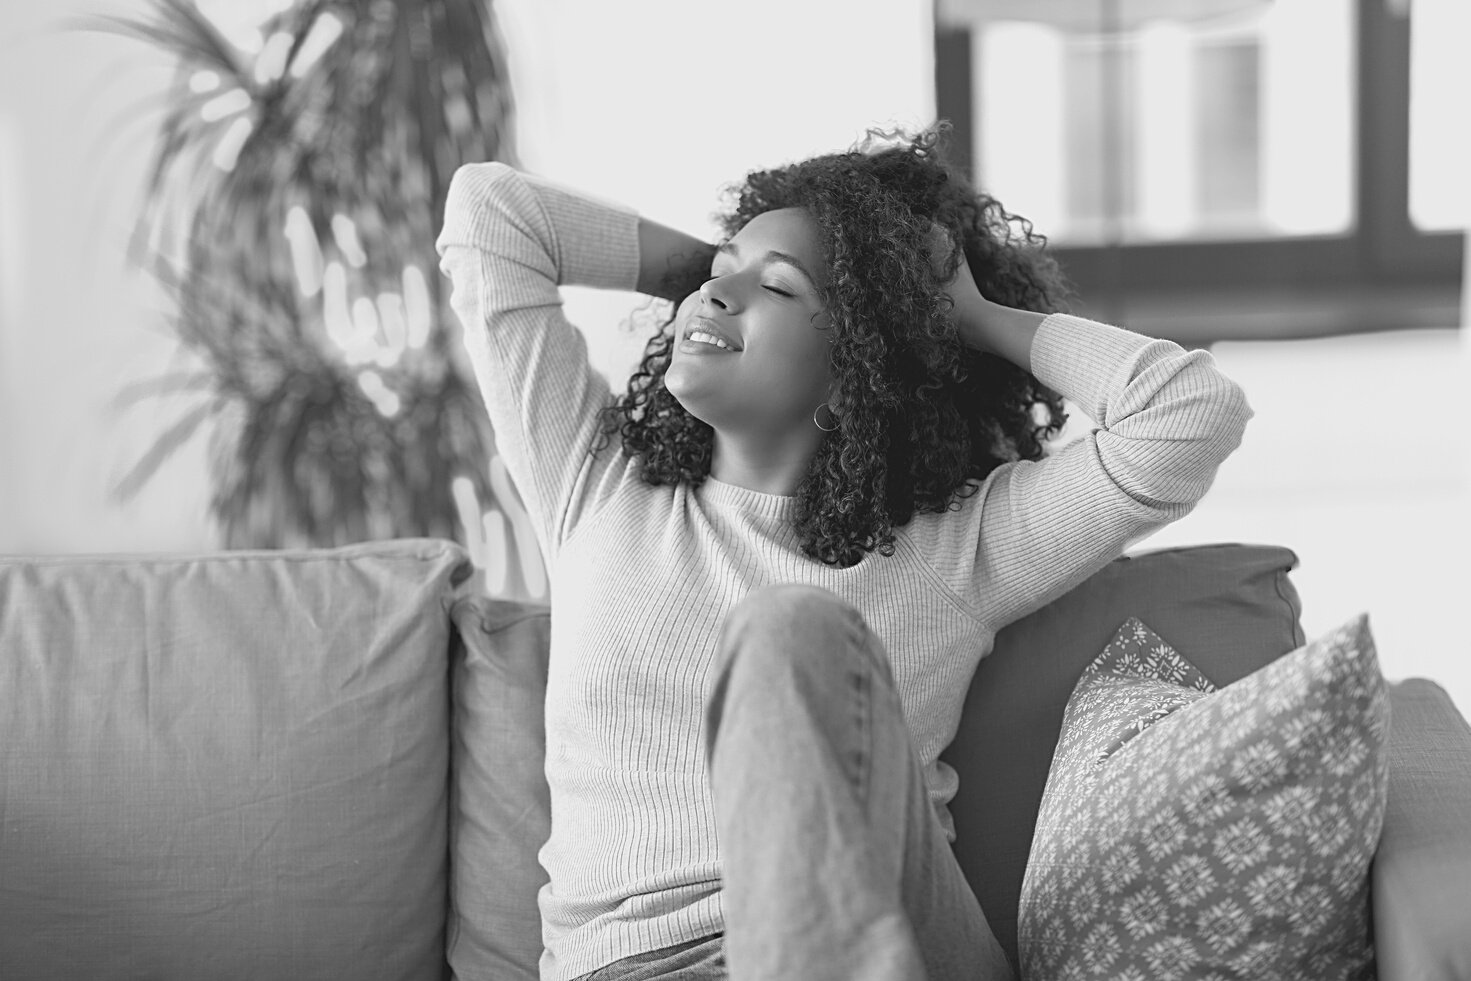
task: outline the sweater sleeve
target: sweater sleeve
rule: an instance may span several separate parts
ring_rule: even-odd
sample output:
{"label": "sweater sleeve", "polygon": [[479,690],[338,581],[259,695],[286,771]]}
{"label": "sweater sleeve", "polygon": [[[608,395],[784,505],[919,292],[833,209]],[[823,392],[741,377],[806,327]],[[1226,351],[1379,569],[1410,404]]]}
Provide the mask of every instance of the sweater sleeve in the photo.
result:
{"label": "sweater sleeve", "polygon": [[[946,584],[995,631],[1049,602],[1118,557],[1132,542],[1189,513],[1210,487],[1220,463],[1239,445],[1251,412],[1241,388],[1219,371],[1210,353],[1074,316],[1055,313],[1042,323],[1032,344],[1032,368],[1037,378],[1081,407],[1098,428],[1038,461],[1018,461],[998,466],[952,518],[948,530],[916,543]],[[938,522],[917,530],[920,536],[947,523]]]}
{"label": "sweater sleeve", "polygon": [[574,285],[633,290],[638,270],[637,212],[582,195],[498,162],[464,165],[456,171],[448,193],[444,226],[436,243],[441,269],[453,283],[451,305],[463,325],[465,342],[501,456],[529,511],[543,552],[550,560],[581,514],[580,490],[596,482],[592,469],[609,466],[608,453],[595,460],[588,455],[600,431],[599,413],[612,399],[608,383],[589,363],[585,339],[565,318],[558,286]]}

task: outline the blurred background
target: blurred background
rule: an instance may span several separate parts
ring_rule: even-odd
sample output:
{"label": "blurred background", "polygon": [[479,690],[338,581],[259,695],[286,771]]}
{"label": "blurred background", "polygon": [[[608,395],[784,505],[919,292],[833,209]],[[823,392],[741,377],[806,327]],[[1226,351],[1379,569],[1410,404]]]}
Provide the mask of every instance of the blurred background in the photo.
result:
{"label": "blurred background", "polygon": [[[448,179],[460,162],[497,158],[634,207],[655,219],[710,238],[720,189],[752,169],[849,146],[869,128],[953,121],[958,155],[981,184],[1047,234],[1078,290],[1077,312],[1210,350],[1247,391],[1257,417],[1199,509],[1135,548],[1229,540],[1290,546],[1310,636],[1368,609],[1387,675],[1433,677],[1471,714],[1471,645],[1458,615],[1471,597],[1471,447],[1467,275],[1471,7],[1462,0],[747,0],[737,7],[676,0],[0,0],[0,553],[92,553],[274,548],[434,533],[465,542],[495,594],[547,599],[546,577],[472,390],[433,250]],[[639,296],[566,289],[569,316],[585,329],[596,365],[620,388],[643,348]],[[1077,414],[1064,439],[1089,425]]]}

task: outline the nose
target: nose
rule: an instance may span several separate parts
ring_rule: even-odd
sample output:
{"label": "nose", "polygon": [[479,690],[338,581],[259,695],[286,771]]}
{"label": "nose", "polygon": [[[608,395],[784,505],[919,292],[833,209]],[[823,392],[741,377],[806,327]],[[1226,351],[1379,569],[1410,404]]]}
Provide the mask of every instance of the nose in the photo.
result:
{"label": "nose", "polygon": [[699,294],[703,302],[713,304],[723,311],[729,312],[735,305],[735,297],[733,288],[725,281],[724,277],[715,277],[702,284],[699,290]]}

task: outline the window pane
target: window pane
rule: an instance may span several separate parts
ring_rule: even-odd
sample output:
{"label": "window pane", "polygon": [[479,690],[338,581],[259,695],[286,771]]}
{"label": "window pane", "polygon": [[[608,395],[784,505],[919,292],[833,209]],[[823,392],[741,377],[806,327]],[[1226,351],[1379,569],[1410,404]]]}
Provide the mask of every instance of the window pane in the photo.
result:
{"label": "window pane", "polygon": [[1410,218],[1423,231],[1440,231],[1471,228],[1471,196],[1467,189],[1471,173],[1471,123],[1467,122],[1466,100],[1471,91],[1471,64],[1467,64],[1466,43],[1471,37],[1471,5],[1465,0],[1415,0],[1411,13]]}
{"label": "window pane", "polygon": [[976,159],[981,183],[1059,243],[1086,244],[1107,241],[1172,241],[1344,233],[1352,225],[1353,9],[1350,0],[1278,0],[1272,4],[1244,3],[1236,14],[1148,19],[1124,32],[1103,33],[1056,21],[984,19],[986,5],[957,2],[947,7],[972,25]]}

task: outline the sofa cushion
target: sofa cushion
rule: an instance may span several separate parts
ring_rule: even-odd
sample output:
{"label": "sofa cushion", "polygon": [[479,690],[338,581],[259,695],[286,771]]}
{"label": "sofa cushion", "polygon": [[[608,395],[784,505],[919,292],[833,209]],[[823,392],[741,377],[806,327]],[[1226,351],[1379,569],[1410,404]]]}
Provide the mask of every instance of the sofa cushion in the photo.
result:
{"label": "sofa cushion", "polygon": [[550,833],[549,791],[544,773],[544,703],[549,651],[550,612],[548,607],[468,595],[457,602],[451,612],[460,639],[453,656],[452,777],[450,803],[451,880],[448,959],[456,977],[468,981],[536,981],[543,943],[536,893],[548,879],[536,856]]}
{"label": "sofa cushion", "polygon": [[437,979],[443,977],[447,847],[449,606],[456,583],[470,572],[465,552],[448,542],[400,541],[331,550],[0,560],[0,977],[26,979],[116,977],[163,979]]}
{"label": "sofa cushion", "polygon": [[[1124,626],[1099,663],[1084,674],[1069,702],[1040,813],[1021,899],[1019,938],[1022,973],[1028,979],[1211,977],[1373,979],[1368,873],[1385,812],[1388,703],[1366,617],[1361,617],[1214,694],[1181,685],[1177,654],[1134,619]],[[1118,658],[1120,647],[1146,654]]]}
{"label": "sofa cushion", "polygon": [[1189,651],[1191,661],[1218,687],[1239,679],[1303,643],[1298,596],[1287,575],[1297,558],[1288,548],[1224,544],[1156,550],[1118,559],[1062,597],[998,632],[993,652],[981,661],[970,687],[955,741],[942,757],[959,773],[959,789],[950,807],[958,835],[954,851],[1000,943],[1015,964],[1018,901],[1036,818],[1066,704],[1078,678],[1126,618],[1137,615],[1166,639]]}
{"label": "sofa cushion", "polygon": [[1471,729],[1442,688],[1425,679],[1411,679],[1390,687],[1392,714],[1388,752],[1390,764],[1387,814],[1372,877],[1375,934],[1380,978],[1386,981],[1418,979],[1471,978],[1471,832]]}

